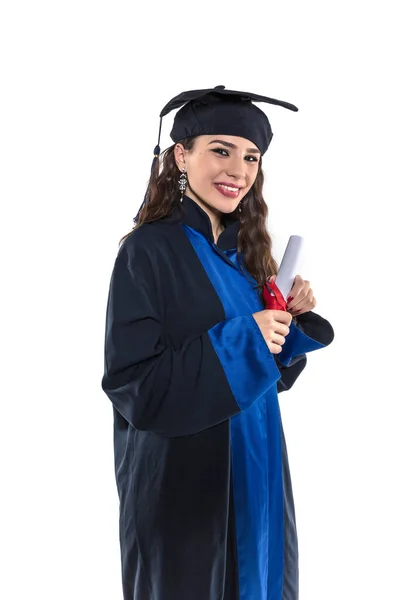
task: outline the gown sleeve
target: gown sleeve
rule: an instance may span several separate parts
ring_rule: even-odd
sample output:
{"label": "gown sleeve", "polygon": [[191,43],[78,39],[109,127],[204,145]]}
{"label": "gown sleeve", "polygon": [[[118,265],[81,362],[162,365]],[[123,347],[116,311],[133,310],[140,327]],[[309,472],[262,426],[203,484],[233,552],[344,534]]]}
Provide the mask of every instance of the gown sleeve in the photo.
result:
{"label": "gown sleeve", "polygon": [[163,325],[164,308],[155,280],[150,257],[144,248],[138,244],[132,243],[121,247],[116,259],[111,277],[106,314],[104,369],[101,386],[117,410],[134,428],[172,437],[194,434],[219,423],[246,409],[278,381],[280,372],[253,316],[248,314],[218,322],[207,331],[187,337],[179,348],[175,348],[168,342]]}
{"label": "gown sleeve", "polygon": [[315,350],[328,346],[334,340],[334,331],[331,324],[325,319],[313,311],[309,311],[292,319],[289,333],[286,337],[280,353],[275,358],[277,366],[280,371],[281,377],[277,384],[278,393],[290,389],[307,364],[307,357],[306,353]]}

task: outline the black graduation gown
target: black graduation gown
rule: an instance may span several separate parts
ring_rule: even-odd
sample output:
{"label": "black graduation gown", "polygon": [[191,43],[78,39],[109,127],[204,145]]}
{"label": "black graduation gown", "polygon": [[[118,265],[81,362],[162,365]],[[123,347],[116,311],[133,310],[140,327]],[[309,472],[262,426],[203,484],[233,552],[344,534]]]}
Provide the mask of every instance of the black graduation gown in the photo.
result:
{"label": "black graduation gown", "polygon": [[239,271],[237,244],[238,222],[225,214],[225,228],[215,245],[209,216],[190,198],[184,195],[182,216],[178,207],[170,217],[142,225],[124,241],[115,260],[107,303],[104,376],[100,385],[113,404],[115,471],[120,504],[119,526],[124,600],[296,600],[298,596],[298,558],[295,514],[288,462],[277,393],[289,389],[306,365],[307,353],[327,346],[335,335],[328,321],[311,311],[293,320],[280,356],[271,354],[252,313],[263,309],[252,277]]}

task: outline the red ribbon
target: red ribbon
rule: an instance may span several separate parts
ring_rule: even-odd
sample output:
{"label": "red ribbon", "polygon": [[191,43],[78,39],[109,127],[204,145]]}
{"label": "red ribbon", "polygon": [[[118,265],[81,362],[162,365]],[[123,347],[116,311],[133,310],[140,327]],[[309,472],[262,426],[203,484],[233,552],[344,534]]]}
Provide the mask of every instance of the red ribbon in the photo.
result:
{"label": "red ribbon", "polygon": [[[264,286],[263,292],[263,296],[265,301],[266,309],[280,310],[287,311],[287,303],[279,289],[274,281],[267,281]],[[271,291],[276,295],[273,296],[271,295]]]}

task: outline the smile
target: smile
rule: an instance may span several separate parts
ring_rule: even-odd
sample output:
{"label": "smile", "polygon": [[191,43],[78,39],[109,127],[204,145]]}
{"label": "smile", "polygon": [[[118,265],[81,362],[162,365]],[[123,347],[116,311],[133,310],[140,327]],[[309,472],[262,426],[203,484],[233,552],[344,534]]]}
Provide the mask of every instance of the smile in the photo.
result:
{"label": "smile", "polygon": [[233,198],[235,198],[239,195],[240,189],[241,188],[236,187],[219,184],[214,184],[217,190],[225,196]]}

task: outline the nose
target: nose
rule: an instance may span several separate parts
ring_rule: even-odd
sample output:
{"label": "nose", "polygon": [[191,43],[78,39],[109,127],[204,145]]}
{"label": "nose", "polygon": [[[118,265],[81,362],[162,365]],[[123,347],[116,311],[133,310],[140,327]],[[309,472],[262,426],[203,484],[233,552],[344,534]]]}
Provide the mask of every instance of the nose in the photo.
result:
{"label": "nose", "polygon": [[246,182],[246,170],[243,157],[235,155],[231,155],[229,162],[227,165],[227,174],[229,177],[233,177],[237,180],[236,182],[238,185],[245,186]]}

